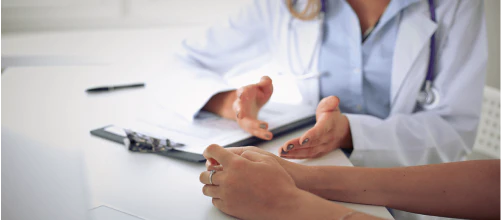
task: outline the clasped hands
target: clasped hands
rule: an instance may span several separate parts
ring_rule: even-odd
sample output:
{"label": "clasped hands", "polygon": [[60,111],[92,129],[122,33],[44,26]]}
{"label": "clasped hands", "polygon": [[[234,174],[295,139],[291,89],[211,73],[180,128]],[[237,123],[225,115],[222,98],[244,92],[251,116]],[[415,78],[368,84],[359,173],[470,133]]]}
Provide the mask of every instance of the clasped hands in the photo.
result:
{"label": "clasped hands", "polygon": [[[279,219],[284,217],[283,213],[287,213],[295,209],[296,201],[300,199],[301,191],[296,187],[295,182],[289,173],[280,164],[277,159],[290,163],[270,153],[255,147],[250,147],[224,148],[213,144],[206,148],[203,155],[207,159],[206,166],[208,171],[202,172],[200,176],[200,182],[205,184],[202,190],[204,195],[211,197],[213,205],[225,213],[239,218],[250,219]],[[211,176],[211,170],[217,170]]]}
{"label": "clasped hands", "polygon": [[207,170],[201,173],[200,182],[205,184],[202,189],[204,195],[211,197],[213,205],[226,214],[242,219],[342,219],[356,212],[352,210],[331,202],[308,191],[315,182],[313,173],[316,168],[294,163],[281,158],[271,153],[255,147],[248,147],[224,148],[213,144],[206,148],[203,155],[207,160],[206,164]]}

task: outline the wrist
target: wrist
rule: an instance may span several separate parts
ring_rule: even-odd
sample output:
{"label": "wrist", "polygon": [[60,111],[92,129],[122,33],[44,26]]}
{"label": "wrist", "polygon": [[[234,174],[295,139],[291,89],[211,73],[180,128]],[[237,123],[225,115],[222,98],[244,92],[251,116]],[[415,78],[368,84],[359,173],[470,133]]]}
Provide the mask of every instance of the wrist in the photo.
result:
{"label": "wrist", "polygon": [[345,132],[341,141],[340,146],[342,148],[353,148],[353,144],[351,132],[351,129],[348,117],[346,115],[342,114],[342,118],[343,118],[345,126],[344,130]]}
{"label": "wrist", "polygon": [[231,90],[233,91],[225,92],[223,100],[223,102],[220,114],[222,117],[234,120],[236,119],[236,114],[234,110],[233,109],[233,104],[237,98],[236,90]]}
{"label": "wrist", "polygon": [[283,160],[283,164],[281,164],[293,179],[295,182],[296,186],[300,189],[304,190],[309,191],[310,185],[310,180],[309,176],[312,176],[312,172],[314,172],[313,168],[309,166],[299,164],[285,160]]}
{"label": "wrist", "polygon": [[300,214],[302,213],[297,213],[293,210],[299,210],[303,205],[306,196],[304,192],[296,187],[294,187],[287,191],[287,192],[284,196],[280,198],[279,203],[280,205],[276,206],[271,209],[272,211],[269,216],[269,219],[301,219],[294,215]]}
{"label": "wrist", "polygon": [[291,197],[289,201],[287,201],[289,209],[285,212],[280,212],[282,214],[276,215],[277,219],[341,219],[345,216],[351,215],[349,214],[353,212],[353,210],[343,206],[327,200],[317,196],[309,192],[302,190],[298,189],[295,193],[293,197]]}
{"label": "wrist", "polygon": [[345,194],[344,191],[348,188],[346,187],[347,181],[344,179],[350,176],[346,175],[349,171],[346,167],[330,166],[303,166],[293,174],[290,176],[295,176],[296,186],[299,188],[308,192],[330,200],[347,201],[345,200],[337,200]]}
{"label": "wrist", "polygon": [[211,98],[203,108],[203,110],[209,111],[219,115],[222,117],[230,119],[235,119],[235,113],[232,106],[234,101],[236,100],[236,90],[231,90],[233,91],[222,92],[215,95]]}

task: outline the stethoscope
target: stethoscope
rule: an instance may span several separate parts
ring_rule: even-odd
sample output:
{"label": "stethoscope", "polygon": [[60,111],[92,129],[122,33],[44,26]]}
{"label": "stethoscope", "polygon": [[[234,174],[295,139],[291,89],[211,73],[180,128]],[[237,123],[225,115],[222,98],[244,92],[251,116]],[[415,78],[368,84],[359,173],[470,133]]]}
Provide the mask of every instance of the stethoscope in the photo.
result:
{"label": "stethoscope", "polygon": [[[427,72],[423,88],[421,90],[418,95],[417,99],[417,103],[421,108],[425,109],[429,109],[434,108],[439,101],[439,94],[437,90],[433,87],[433,81],[434,77],[433,73],[434,69],[434,63],[436,51],[435,44],[435,33],[431,36],[430,45],[430,52],[428,65]],[[321,0],[321,8],[318,17],[320,21],[320,32],[319,36],[316,40],[314,51],[308,64],[306,68],[301,68],[305,70],[302,74],[294,74],[297,80],[302,80],[319,77],[325,74],[323,73],[308,71],[313,69],[312,68],[316,55],[320,49],[322,38],[325,10],[326,12],[326,0]],[[429,6],[430,16],[432,21],[436,23],[435,6],[433,0],[428,0]],[[287,46],[288,50],[286,51],[289,62],[289,67],[292,72],[295,72],[292,66],[290,46],[290,37],[288,37]],[[289,21],[289,30],[291,29],[292,17]]]}
{"label": "stethoscope", "polygon": [[[430,44],[430,51],[428,67],[425,81],[423,90],[418,94],[417,102],[421,107],[425,109],[429,109],[434,108],[435,104],[439,102],[439,98],[438,91],[434,88],[432,86],[433,81],[434,77],[433,73],[434,69],[434,63],[436,51],[435,44],[435,33],[433,33],[431,37]],[[436,22],[435,8],[433,0],[428,0],[431,20],[434,22]]]}

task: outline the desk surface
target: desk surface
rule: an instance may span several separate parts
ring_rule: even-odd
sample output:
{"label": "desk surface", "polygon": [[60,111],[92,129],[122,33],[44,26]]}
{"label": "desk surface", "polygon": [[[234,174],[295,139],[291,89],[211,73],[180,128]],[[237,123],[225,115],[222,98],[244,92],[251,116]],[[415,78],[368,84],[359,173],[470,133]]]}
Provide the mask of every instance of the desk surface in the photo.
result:
{"label": "desk surface", "polygon": [[[92,195],[92,208],[104,205],[147,219],[194,219],[207,218],[214,219],[229,218],[212,206],[210,198],[204,196],[201,192],[202,185],[198,180],[199,174],[205,169],[204,165],[155,155],[128,152],[123,146],[90,135],[89,130],[105,125],[129,120],[131,116],[145,111],[141,108],[134,108],[130,101],[144,96],[148,90],[126,90],[118,92],[90,95],[84,92],[87,87],[96,84],[105,84],[119,76],[125,81],[145,77],[131,74],[108,67],[30,67],[9,69],[2,75],[2,125],[14,131],[54,147],[84,149],[90,191]],[[296,161],[309,165],[331,165],[352,166],[342,152],[336,151],[318,159]],[[279,146],[287,140],[303,133],[303,129],[262,144],[260,147],[276,154]],[[348,204],[352,208],[386,218],[392,218],[384,207]]]}

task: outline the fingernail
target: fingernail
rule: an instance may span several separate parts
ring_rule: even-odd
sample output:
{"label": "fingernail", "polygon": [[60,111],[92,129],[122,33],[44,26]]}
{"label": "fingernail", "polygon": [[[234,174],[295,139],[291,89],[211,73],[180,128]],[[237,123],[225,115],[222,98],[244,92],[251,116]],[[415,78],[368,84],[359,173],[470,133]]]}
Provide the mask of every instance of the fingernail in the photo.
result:
{"label": "fingernail", "polygon": [[260,124],[259,127],[263,129],[266,129],[266,124]]}
{"label": "fingernail", "polygon": [[302,145],[306,144],[309,140],[308,138],[307,138],[303,140]]}
{"label": "fingernail", "polygon": [[288,153],[286,150],[285,152],[282,148],[281,154],[285,154],[284,155]]}
{"label": "fingernail", "polygon": [[268,134],[266,134],[265,137],[269,139],[270,138],[272,137]]}
{"label": "fingernail", "polygon": [[239,117],[239,112],[237,110],[236,115],[237,120]]}
{"label": "fingernail", "polygon": [[287,151],[289,151],[294,148],[294,145],[293,144],[289,144],[287,147]]}

